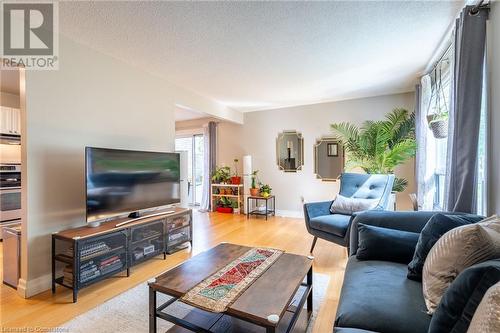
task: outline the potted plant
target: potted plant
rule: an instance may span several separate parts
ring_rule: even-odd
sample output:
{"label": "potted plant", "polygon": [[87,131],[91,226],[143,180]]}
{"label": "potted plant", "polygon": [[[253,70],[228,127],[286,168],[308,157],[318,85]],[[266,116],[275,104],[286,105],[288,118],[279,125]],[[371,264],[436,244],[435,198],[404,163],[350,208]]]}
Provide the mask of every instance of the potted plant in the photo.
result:
{"label": "potted plant", "polygon": [[258,170],[256,170],[252,172],[251,177],[251,182],[250,195],[253,196],[259,196],[259,188],[257,185],[257,178]]}
{"label": "potted plant", "polygon": [[233,202],[230,198],[226,197],[220,197],[217,203],[216,211],[222,213],[232,213],[233,211],[233,207],[232,209]]}
{"label": "potted plant", "polygon": [[230,167],[226,166],[221,166],[223,167],[217,167],[214,171],[213,175],[212,176],[212,182],[217,184],[224,184],[229,182],[231,178],[231,172]]}
{"label": "potted plant", "polygon": [[434,137],[438,139],[445,138],[448,136],[448,125],[449,113],[447,112],[440,112],[442,113],[438,113],[427,115],[427,119],[428,125],[433,134]]}
{"label": "potted plant", "polygon": [[235,169],[234,174],[231,178],[231,184],[235,185],[239,185],[241,182],[241,178],[238,174],[238,164],[239,160],[238,159],[234,159],[233,161],[234,163],[234,167]]}
{"label": "potted plant", "polygon": [[272,188],[267,184],[260,184],[259,192],[261,196],[266,198],[270,196],[271,194]]}
{"label": "potted plant", "polygon": [[234,200],[232,200],[232,202],[231,206],[233,210],[233,213],[236,214],[240,214],[240,209],[238,201]]}
{"label": "potted plant", "polygon": [[[416,155],[415,125],[415,113],[410,113],[406,109],[398,108],[387,114],[385,120],[377,121],[366,121],[361,127],[348,123],[331,124],[331,127],[336,137],[343,145],[346,152],[346,168],[349,169],[360,167],[367,173],[393,174],[396,166],[400,165]],[[403,178],[396,178],[393,188],[393,192],[401,192],[405,190],[408,184],[407,180]]]}

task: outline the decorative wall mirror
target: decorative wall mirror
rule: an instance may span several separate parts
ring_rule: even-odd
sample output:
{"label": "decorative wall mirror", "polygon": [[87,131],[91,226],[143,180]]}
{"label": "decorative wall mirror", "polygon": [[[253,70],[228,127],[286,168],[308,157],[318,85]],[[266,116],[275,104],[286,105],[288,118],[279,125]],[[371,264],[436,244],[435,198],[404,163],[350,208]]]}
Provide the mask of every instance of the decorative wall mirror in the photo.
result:
{"label": "decorative wall mirror", "polygon": [[323,181],[336,181],[344,170],[345,162],[343,145],[338,140],[332,137],[323,137],[317,140],[314,146],[314,171],[317,178]]}
{"label": "decorative wall mirror", "polygon": [[304,163],[304,155],[303,138],[300,132],[294,131],[284,131],[281,133],[279,133],[276,142],[277,164],[280,170],[287,172],[296,172],[297,170],[301,170]]}

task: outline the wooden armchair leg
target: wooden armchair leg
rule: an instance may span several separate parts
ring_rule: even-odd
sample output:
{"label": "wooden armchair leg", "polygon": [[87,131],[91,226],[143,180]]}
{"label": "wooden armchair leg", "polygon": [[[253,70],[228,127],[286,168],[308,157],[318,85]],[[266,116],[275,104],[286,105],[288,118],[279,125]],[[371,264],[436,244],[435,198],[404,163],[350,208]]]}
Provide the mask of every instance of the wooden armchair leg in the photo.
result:
{"label": "wooden armchair leg", "polygon": [[312,254],[317,241],[317,237],[315,236],[313,240],[312,245],[310,251],[311,255]]}

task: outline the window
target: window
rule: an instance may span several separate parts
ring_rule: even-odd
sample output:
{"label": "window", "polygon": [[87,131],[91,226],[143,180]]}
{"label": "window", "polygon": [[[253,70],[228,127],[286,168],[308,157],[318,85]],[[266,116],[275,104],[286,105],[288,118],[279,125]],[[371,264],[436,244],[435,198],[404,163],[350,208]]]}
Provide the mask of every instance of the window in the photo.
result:
{"label": "window", "polygon": [[476,185],[477,201],[476,205],[478,214],[483,216],[487,214],[487,153],[488,145],[487,147],[488,127],[487,128],[488,120],[487,100],[488,94],[486,62],[485,60],[485,65],[483,69],[483,88],[481,108],[481,113],[479,134],[477,164],[477,181]]}
{"label": "window", "polygon": [[198,134],[189,136],[177,137],[175,140],[175,151],[187,151],[187,160],[188,171],[187,175],[188,191],[188,204],[196,206],[200,205],[202,199],[204,167],[204,136]]}
{"label": "window", "polygon": [[[433,117],[435,114],[441,116],[441,130],[447,131],[448,125],[447,117],[450,111],[451,91],[452,87],[451,82],[451,58],[453,54],[451,47],[436,66],[431,75],[432,96],[429,104],[428,117]],[[427,130],[427,152],[428,156],[432,157],[429,162],[430,165],[433,169],[433,180],[431,181],[432,191],[432,208],[435,210],[443,210],[445,205],[445,188],[447,164],[447,152],[448,140],[447,136],[441,137],[428,127]],[[435,131],[440,132],[436,128]]]}

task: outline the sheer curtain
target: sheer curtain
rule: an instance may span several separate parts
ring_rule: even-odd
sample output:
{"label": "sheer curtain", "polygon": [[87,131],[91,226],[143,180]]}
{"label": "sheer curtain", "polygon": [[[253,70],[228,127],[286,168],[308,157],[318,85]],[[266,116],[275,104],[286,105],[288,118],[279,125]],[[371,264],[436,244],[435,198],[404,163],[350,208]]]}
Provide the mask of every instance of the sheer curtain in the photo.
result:
{"label": "sheer curtain", "polygon": [[426,117],[431,106],[432,96],[433,95],[431,75],[426,75],[421,78],[420,84],[417,88],[417,96],[418,98],[416,112],[416,128],[417,150],[416,158],[417,172],[417,197],[419,210],[432,210],[434,207],[435,183],[434,175],[436,167],[436,159],[428,152],[435,151],[435,142],[428,128]]}
{"label": "sheer curtain", "polygon": [[212,121],[203,127],[204,143],[204,169],[203,182],[202,187],[203,187],[201,203],[200,204],[200,212],[206,212],[210,211],[211,205],[210,191],[211,181],[211,176],[216,167],[217,136],[217,123]]}

